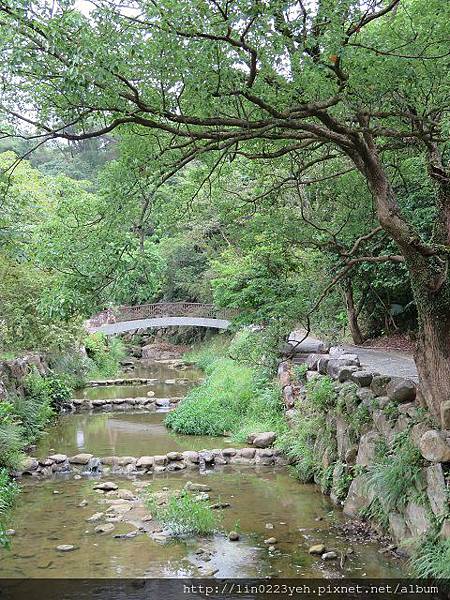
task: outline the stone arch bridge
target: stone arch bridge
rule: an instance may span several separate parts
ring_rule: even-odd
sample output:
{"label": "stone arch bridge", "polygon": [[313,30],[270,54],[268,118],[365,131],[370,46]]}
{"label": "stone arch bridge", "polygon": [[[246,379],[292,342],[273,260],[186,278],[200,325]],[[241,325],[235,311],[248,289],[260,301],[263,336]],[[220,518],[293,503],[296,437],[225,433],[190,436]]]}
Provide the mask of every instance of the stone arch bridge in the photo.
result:
{"label": "stone arch bridge", "polygon": [[105,310],[94,316],[85,323],[87,330],[92,333],[99,332],[109,335],[140,329],[151,328],[159,328],[175,326],[189,326],[222,329],[227,329],[233,317],[237,315],[237,311],[230,309],[219,309],[210,304],[206,304],[183,302],[171,302],[130,306],[124,306]]}

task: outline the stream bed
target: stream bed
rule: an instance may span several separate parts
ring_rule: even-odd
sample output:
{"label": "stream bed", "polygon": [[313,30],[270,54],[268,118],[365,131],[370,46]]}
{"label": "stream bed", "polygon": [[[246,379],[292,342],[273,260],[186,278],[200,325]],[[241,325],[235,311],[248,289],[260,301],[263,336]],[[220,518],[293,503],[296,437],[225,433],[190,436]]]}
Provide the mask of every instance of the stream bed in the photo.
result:
{"label": "stream bed", "polygon": [[[188,481],[206,483],[211,489],[211,502],[226,502],[231,506],[221,511],[221,532],[206,538],[191,537],[162,543],[142,533],[131,538],[113,537],[137,529],[129,522],[116,523],[113,535],[95,533],[95,524],[86,520],[95,513],[104,510],[104,499],[93,487],[101,479],[97,476],[76,478],[58,475],[46,480],[30,477],[21,480],[22,492],[9,525],[16,530],[10,551],[0,551],[0,573],[2,577],[60,578],[79,577],[177,577],[211,575],[222,577],[398,577],[404,576],[404,564],[386,553],[374,542],[348,539],[339,526],[346,518],[316,486],[301,484],[290,476],[286,467],[255,467],[226,465],[213,470],[169,472],[126,477],[109,475],[108,480],[136,495],[148,484],[153,492],[164,488],[181,489]],[[230,444],[229,439],[177,435],[167,431],[163,424],[164,410],[127,413],[89,413],[62,415],[42,439],[35,452],[36,457],[44,457],[51,451],[72,455],[81,452],[90,452],[96,456],[119,455],[135,456],[161,454],[171,451],[223,448]],[[158,396],[182,396],[200,375],[192,369],[177,370],[168,365],[139,365],[139,377],[157,377],[162,381],[184,379],[186,383],[154,384]],[[86,389],[80,393],[93,400],[99,393],[116,398],[127,387],[126,395],[140,386],[107,386]],[[326,561],[309,554],[309,547],[320,543],[347,559]],[[74,545],[75,549],[69,552],[58,552],[55,547],[62,544]],[[239,530],[240,541],[230,541],[225,532]],[[269,548],[264,540],[276,536],[276,545]]]}

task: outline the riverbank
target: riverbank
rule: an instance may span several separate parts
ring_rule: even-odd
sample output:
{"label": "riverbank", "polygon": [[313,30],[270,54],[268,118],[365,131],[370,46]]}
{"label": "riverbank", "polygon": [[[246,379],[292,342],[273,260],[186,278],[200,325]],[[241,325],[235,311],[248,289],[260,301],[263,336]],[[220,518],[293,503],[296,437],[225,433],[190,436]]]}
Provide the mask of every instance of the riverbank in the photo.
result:
{"label": "riverbank", "polygon": [[449,488],[450,432],[438,429],[418,401],[415,380],[403,377],[380,374],[361,365],[358,354],[350,354],[342,348],[327,348],[324,343],[312,348],[300,345],[295,350],[295,359],[288,355],[278,370],[290,432],[281,443],[295,464],[300,480],[313,479],[334,502],[343,507],[344,513],[354,518],[363,518],[377,530],[391,536],[394,545],[410,556],[415,573],[421,576],[445,577],[449,575],[447,558],[450,553]]}
{"label": "riverbank", "polygon": [[[32,458],[20,481],[23,492],[13,513],[11,525],[15,530],[11,550],[0,557],[1,572],[10,577],[30,577],[97,576],[114,577],[121,573],[130,576],[203,576],[207,577],[348,576],[365,573],[369,576],[398,576],[400,571],[391,555],[378,553],[379,546],[371,540],[349,542],[338,525],[343,522],[342,512],[319,494],[316,486],[299,484],[286,472],[286,460],[277,448],[272,447],[272,436],[251,436],[240,445],[228,434],[220,438],[174,434],[165,428],[162,421],[170,413],[163,407],[136,413],[127,411],[69,413],[60,417],[38,444],[36,460]],[[183,507],[169,499],[181,495],[189,480],[199,486],[193,500],[218,513],[218,521],[211,533],[175,536],[173,526],[162,521],[161,510],[177,516],[177,532],[185,529]],[[144,366],[140,362],[125,376],[154,379],[152,373],[160,372],[161,383],[146,385],[146,391],[155,391],[155,386],[167,386],[166,380],[185,380],[182,396],[194,394],[198,372],[194,369],[154,363]],[[122,394],[124,385],[88,387],[78,395]],[[149,493],[161,500],[161,509],[152,514],[146,499]],[[320,554],[309,552],[314,545],[324,549]],[[104,453],[88,452],[89,447],[103,449]],[[151,450],[143,454],[135,451],[139,448]]]}
{"label": "riverbank", "polygon": [[121,340],[107,340],[101,335],[85,337],[85,346],[81,346],[56,354],[45,354],[33,353],[0,361],[0,545],[9,545],[7,522],[8,513],[13,505],[13,497],[17,497],[18,489],[11,480],[11,474],[20,469],[23,463],[29,459],[25,456],[32,452],[36,443],[59,413],[64,411],[72,396],[75,388],[83,384],[87,380],[94,377],[115,375],[120,366],[120,360],[126,355]]}

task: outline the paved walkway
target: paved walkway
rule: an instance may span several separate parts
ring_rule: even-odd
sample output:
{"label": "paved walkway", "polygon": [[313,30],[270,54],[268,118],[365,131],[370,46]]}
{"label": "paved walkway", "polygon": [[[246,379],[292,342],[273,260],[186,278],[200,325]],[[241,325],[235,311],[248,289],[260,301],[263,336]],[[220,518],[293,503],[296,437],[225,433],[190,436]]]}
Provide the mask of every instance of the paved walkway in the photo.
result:
{"label": "paved walkway", "polygon": [[[344,344],[341,347],[350,353],[358,355],[362,366],[370,370],[376,371],[384,375],[408,378],[418,381],[418,376],[416,366],[412,356],[407,353],[396,351],[390,351],[378,349],[373,349]],[[309,335],[301,344],[301,349],[305,348],[304,352],[320,352],[320,347],[324,344],[319,340]],[[289,342],[294,343],[304,339],[304,332],[300,330],[291,332],[289,336]]]}
{"label": "paved walkway", "polygon": [[391,376],[409,378],[414,380],[418,380],[418,375],[415,363],[413,359],[409,354],[397,351],[390,351],[345,345],[344,348],[349,352],[357,354],[360,360],[362,366],[366,367],[371,370],[377,371],[381,374]]}

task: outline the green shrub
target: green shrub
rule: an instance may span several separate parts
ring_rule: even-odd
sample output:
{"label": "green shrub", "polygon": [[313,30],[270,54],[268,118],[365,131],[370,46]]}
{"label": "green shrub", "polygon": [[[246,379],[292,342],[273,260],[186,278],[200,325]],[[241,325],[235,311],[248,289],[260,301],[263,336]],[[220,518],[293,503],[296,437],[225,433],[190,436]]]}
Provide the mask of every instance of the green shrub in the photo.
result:
{"label": "green shrub", "polygon": [[85,341],[86,352],[88,356],[92,361],[92,368],[88,375],[93,378],[98,377],[110,377],[115,375],[120,369],[120,362],[124,357],[126,353],[124,345],[120,338],[112,337],[108,338],[100,333],[96,333],[87,337]]}
{"label": "green shrub", "polygon": [[194,495],[183,489],[180,493],[175,492],[170,495],[167,504],[163,505],[158,504],[154,497],[151,495],[147,498],[146,504],[158,522],[175,536],[191,534],[206,535],[213,533],[218,528],[219,518],[217,513],[203,502],[195,499]]}
{"label": "green shrub", "polygon": [[19,490],[18,484],[10,478],[6,468],[0,468],[0,546],[5,547],[9,547],[9,538],[6,533],[6,521],[9,511],[12,507]]}
{"label": "green shrub", "polygon": [[422,459],[419,451],[412,443],[408,435],[403,433],[397,435],[387,453],[381,457],[377,457],[377,462],[368,468],[367,479],[367,486],[375,493],[378,498],[383,498],[383,505],[387,511],[401,508],[406,504],[412,493],[416,494],[421,487],[422,467]]}
{"label": "green shrub", "polygon": [[307,397],[310,404],[318,410],[323,412],[332,407],[335,406],[336,400],[336,393],[333,379],[328,376],[314,378],[306,384]]}
{"label": "green shrub", "polygon": [[308,366],[305,364],[302,364],[298,365],[294,365],[292,371],[293,379],[295,383],[298,383],[305,382],[306,378],[306,373],[308,370]]}
{"label": "green shrub", "polygon": [[389,514],[384,506],[379,499],[380,498],[375,497],[367,508],[362,509],[360,512],[360,516],[369,520],[381,527],[385,532],[388,528],[389,524]]}
{"label": "green shrub", "polygon": [[85,383],[88,377],[88,373],[95,368],[95,364],[85,353],[80,350],[72,350],[69,352],[54,354],[49,357],[49,363],[52,370],[56,375],[64,375],[68,384],[74,389],[82,387]]}
{"label": "green shrub", "polygon": [[25,396],[12,396],[6,401],[0,402],[0,465],[15,469],[20,461],[22,452],[25,447],[36,440],[47,424],[55,415],[55,409],[72,397],[72,389],[64,376],[52,374],[44,377],[34,371],[25,378],[24,383]]}
{"label": "green shrub", "polygon": [[203,370],[206,374],[218,359],[223,358],[227,355],[230,342],[230,338],[224,334],[220,336],[216,336],[212,339],[197,345],[189,352],[186,353],[183,358],[186,363],[197,365],[201,370]]}
{"label": "green shrub", "polygon": [[322,415],[307,415],[303,414],[297,420],[294,427],[285,431],[282,435],[278,437],[276,444],[287,456],[295,461],[290,471],[302,482],[309,482],[313,480],[315,475],[319,473],[322,467],[321,460],[323,456],[317,456],[314,446],[318,436],[323,434],[326,426],[325,421]]}
{"label": "green shrub", "polygon": [[8,422],[2,422],[0,419],[0,467],[6,467],[13,470],[19,466],[22,458],[22,451],[25,445],[24,438],[24,434],[20,425]]}
{"label": "green shrub", "polygon": [[246,365],[255,368],[264,373],[265,377],[270,377],[275,374],[278,366],[280,345],[286,332],[282,323],[275,322],[261,329],[255,329],[248,327],[236,333],[229,345],[228,353],[231,358],[240,364]]}
{"label": "green shrub", "polygon": [[337,468],[338,475],[334,482],[332,491],[338,500],[344,500],[347,496],[350,486],[355,476],[355,467],[346,464],[338,460],[333,466],[333,471]]}

